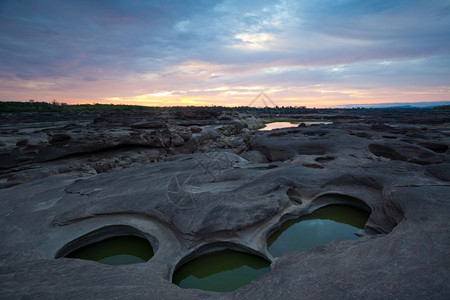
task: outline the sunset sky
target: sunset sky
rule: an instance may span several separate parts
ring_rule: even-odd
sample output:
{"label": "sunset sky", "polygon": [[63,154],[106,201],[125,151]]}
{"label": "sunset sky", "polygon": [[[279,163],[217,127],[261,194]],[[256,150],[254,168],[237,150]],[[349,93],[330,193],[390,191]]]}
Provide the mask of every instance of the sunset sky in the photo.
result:
{"label": "sunset sky", "polygon": [[71,103],[99,103],[157,105],[248,105],[263,90],[277,105],[305,105],[309,107],[327,107],[340,105],[391,102],[441,101],[450,100],[450,0],[358,1],[347,0],[257,1],[235,0],[207,1],[141,1],[137,0],[115,1],[96,1],[70,0],[52,1],[0,0],[0,101],[25,101],[30,99]]}

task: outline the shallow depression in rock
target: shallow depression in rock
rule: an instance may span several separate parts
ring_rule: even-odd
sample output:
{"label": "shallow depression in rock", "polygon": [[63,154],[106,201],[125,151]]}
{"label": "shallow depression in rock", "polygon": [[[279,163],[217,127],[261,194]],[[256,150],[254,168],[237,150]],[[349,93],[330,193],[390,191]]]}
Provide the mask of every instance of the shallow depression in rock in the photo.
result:
{"label": "shallow depression in rock", "polygon": [[270,264],[266,259],[252,254],[236,251],[228,250],[207,254],[189,261],[177,269],[173,276],[173,282],[183,288],[192,288],[212,291],[225,292],[232,291],[251,282],[254,279],[270,271]]}
{"label": "shallow depression in rock", "polygon": [[353,240],[359,238],[355,233],[359,231],[363,228],[369,217],[369,213],[359,208],[345,205],[329,205],[315,211],[309,215],[285,222],[278,231],[273,234],[268,240],[268,247],[269,251],[273,256],[278,257],[290,251],[303,251],[318,246],[327,244],[336,239],[346,239]]}
{"label": "shallow depression in rock", "polygon": [[110,265],[119,265],[141,263],[148,261],[154,254],[154,252],[148,240],[143,238],[131,235],[121,236],[108,238],[98,242],[90,244],[72,252],[65,257],[97,261],[97,262]]}

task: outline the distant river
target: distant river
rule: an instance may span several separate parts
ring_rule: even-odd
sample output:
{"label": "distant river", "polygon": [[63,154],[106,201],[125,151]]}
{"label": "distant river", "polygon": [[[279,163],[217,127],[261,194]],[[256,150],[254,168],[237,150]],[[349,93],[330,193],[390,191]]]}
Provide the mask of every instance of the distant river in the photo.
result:
{"label": "distant river", "polygon": [[300,123],[304,123],[307,126],[322,124],[327,125],[332,124],[332,122],[327,122],[314,121],[310,122],[298,122],[294,123],[288,122],[275,122],[267,123],[264,128],[258,129],[261,131],[266,131],[276,129],[286,128],[293,127],[297,127]]}

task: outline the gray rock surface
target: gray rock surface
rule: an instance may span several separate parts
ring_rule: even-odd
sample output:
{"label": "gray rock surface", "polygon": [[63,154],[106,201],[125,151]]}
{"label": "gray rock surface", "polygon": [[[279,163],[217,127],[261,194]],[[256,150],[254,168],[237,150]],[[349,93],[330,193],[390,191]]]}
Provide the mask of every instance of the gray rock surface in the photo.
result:
{"label": "gray rock surface", "polygon": [[[387,124],[374,124],[365,120],[310,127],[289,128],[265,132],[247,132],[244,119],[223,117],[222,124],[200,125],[190,111],[177,116],[188,125],[135,119],[122,120],[120,124],[94,128],[105,120],[34,129],[18,124],[10,127],[23,128],[2,134],[3,160],[0,220],[0,298],[117,299],[374,299],[448,299],[450,295],[449,273],[450,267],[450,178],[449,123],[441,123],[437,126],[418,122],[434,116],[417,116],[408,124],[389,115],[380,117]],[[306,214],[331,203],[355,205],[372,211],[359,240],[353,241],[337,240],[327,245],[274,257],[267,251],[266,240],[286,219]],[[271,261],[272,271],[229,294],[181,288],[171,283],[171,277],[179,262],[188,256],[195,256],[198,249],[216,249],[219,245],[257,253]],[[121,266],[108,266],[93,262],[61,257],[68,247],[82,247],[72,242],[87,234],[110,227],[108,234],[120,233],[123,228],[134,228],[150,240],[155,249],[155,256],[146,263]],[[203,122],[217,118],[205,113]],[[188,129],[193,125],[201,126],[202,131]]]}

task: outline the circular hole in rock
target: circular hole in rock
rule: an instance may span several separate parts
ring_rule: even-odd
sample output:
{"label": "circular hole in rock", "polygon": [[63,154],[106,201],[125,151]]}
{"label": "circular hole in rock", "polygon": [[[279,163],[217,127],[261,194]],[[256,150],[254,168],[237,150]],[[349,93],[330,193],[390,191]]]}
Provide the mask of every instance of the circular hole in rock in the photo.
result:
{"label": "circular hole in rock", "polygon": [[333,204],[320,208],[308,215],[295,219],[283,223],[280,229],[269,237],[268,242],[268,250],[274,257],[278,257],[292,251],[301,251],[327,244],[337,239],[348,239],[353,240],[359,238],[355,233],[363,229],[370,215],[366,210],[346,205],[335,205]]}
{"label": "circular hole in rock", "polygon": [[121,265],[147,262],[154,254],[153,250],[148,240],[143,238],[131,235],[127,235],[123,236],[112,237],[86,246],[72,252],[67,255],[66,258],[75,258],[95,261],[103,264],[114,265]]}
{"label": "circular hole in rock", "polygon": [[172,281],[180,287],[190,289],[198,289],[210,291],[225,292],[235,291],[234,290],[249,283],[254,279],[270,271],[270,263],[265,259],[259,256],[253,254],[231,250],[223,250],[216,252],[206,254],[191,260],[177,268],[173,276]]}
{"label": "circular hole in rock", "polygon": [[154,254],[154,249],[152,245],[156,245],[156,240],[149,241],[144,233],[133,227],[122,225],[113,225],[104,227],[91,232],[78,238],[67,244],[59,250],[55,257],[57,258],[61,257],[82,259],[95,261],[103,264],[114,265],[119,265],[141,263],[148,261]]}

